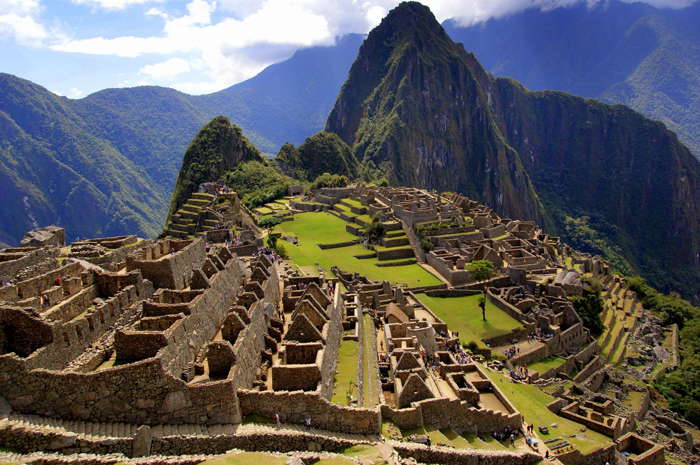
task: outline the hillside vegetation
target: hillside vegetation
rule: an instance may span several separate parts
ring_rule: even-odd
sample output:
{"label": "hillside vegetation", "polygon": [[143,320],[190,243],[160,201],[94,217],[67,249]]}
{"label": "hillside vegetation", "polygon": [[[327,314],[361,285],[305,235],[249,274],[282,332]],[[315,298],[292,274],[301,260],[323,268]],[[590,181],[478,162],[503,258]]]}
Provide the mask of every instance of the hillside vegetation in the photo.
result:
{"label": "hillside vegetation", "polygon": [[356,159],[379,166],[388,165],[392,183],[459,192],[486,204],[505,217],[529,219],[586,251],[600,254],[611,261],[618,270],[639,273],[663,291],[675,290],[696,299],[700,291],[700,273],[697,253],[700,249],[700,163],[664,124],[649,119],[623,105],[610,105],[558,91],[530,92],[513,79],[491,77],[473,55],[451,40],[426,6],[410,2],[395,8],[368,36],[328,118],[325,131],[337,133],[352,149]]}

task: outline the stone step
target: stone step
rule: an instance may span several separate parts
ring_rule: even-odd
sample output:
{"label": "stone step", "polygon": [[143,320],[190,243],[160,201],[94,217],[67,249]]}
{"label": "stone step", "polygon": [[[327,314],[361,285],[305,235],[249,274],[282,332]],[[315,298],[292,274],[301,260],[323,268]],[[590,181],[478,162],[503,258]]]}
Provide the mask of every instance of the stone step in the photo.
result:
{"label": "stone step", "polygon": [[202,207],[206,205],[211,201],[207,199],[203,199],[191,198],[188,200],[188,204],[197,206]]}
{"label": "stone step", "polygon": [[194,193],[192,196],[193,199],[201,200],[205,200],[209,202],[215,198],[215,196],[207,193]]}

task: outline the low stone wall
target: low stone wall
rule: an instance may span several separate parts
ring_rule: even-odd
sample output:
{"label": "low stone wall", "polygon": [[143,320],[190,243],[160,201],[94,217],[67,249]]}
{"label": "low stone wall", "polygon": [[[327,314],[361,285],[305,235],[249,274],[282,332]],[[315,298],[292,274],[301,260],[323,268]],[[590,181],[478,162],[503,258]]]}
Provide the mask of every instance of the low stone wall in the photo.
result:
{"label": "low stone wall", "polygon": [[606,365],[600,356],[595,356],[574,378],[574,382],[579,383],[583,382],[585,380],[595,372]]}
{"label": "low stone wall", "polygon": [[607,462],[612,463],[617,463],[616,458],[616,447],[614,444],[597,450],[587,455],[583,455],[578,449],[562,454],[554,456],[563,463],[574,465],[599,465]]}
{"label": "low stone wall", "polygon": [[649,410],[651,403],[651,396],[649,390],[645,388],[645,390],[640,407],[635,413],[636,418],[641,421]]}
{"label": "low stone wall", "polygon": [[319,203],[315,204],[302,203],[297,201],[291,200],[289,203],[289,205],[292,209],[304,212],[316,212],[325,211],[330,209],[329,205]]}
{"label": "low stone wall", "polygon": [[403,266],[412,265],[417,263],[417,259],[409,259],[401,261],[388,263],[375,263],[374,265],[378,267],[388,267]]}
{"label": "low stone wall", "polygon": [[326,430],[357,434],[379,434],[381,430],[381,416],[378,410],[362,408],[353,408],[336,405],[321,397],[318,392],[288,391],[275,392],[271,391],[261,391],[239,390],[238,394],[242,415],[258,414],[272,419],[278,413],[282,422],[302,424],[307,417],[311,418],[312,426]]}
{"label": "low stone wall", "polygon": [[492,293],[490,289],[488,289],[486,295],[487,299],[494,305],[506,313],[513,318],[522,323],[524,320],[524,316],[521,311],[498,296]]}
{"label": "low stone wall", "polygon": [[445,447],[428,447],[423,445],[413,444],[404,444],[392,442],[392,446],[399,454],[402,458],[412,458],[421,463],[472,465],[530,465],[542,460],[542,456],[533,452],[528,451],[519,453],[500,451],[472,450],[457,450]]}
{"label": "low stone wall", "polygon": [[[249,451],[274,452],[306,451],[312,449],[320,451],[334,451],[352,446],[365,441],[343,439],[338,437],[308,433],[294,433],[271,430],[239,435],[223,434],[211,437],[185,435],[181,436],[152,437],[150,451],[152,455],[177,456],[185,454],[223,454],[234,448]],[[106,438],[72,433],[62,433],[43,429],[32,426],[6,425],[0,431],[0,443],[7,447],[11,447],[21,453],[31,453],[39,450],[59,453],[67,455],[81,453],[104,454],[122,454],[128,457],[133,455],[134,437]]]}
{"label": "low stone wall", "polygon": [[377,258],[380,260],[392,260],[406,258],[412,258],[415,256],[412,248],[399,248],[395,249],[390,249],[379,251],[375,250],[377,253]]}
{"label": "low stone wall", "polygon": [[483,293],[479,290],[457,289],[444,289],[440,290],[425,291],[427,296],[434,297],[455,297],[470,296],[475,295]]}
{"label": "low stone wall", "polygon": [[316,245],[323,250],[337,248],[347,247],[358,244],[357,243],[357,241],[349,241],[345,242],[335,243],[323,244],[320,243]]}

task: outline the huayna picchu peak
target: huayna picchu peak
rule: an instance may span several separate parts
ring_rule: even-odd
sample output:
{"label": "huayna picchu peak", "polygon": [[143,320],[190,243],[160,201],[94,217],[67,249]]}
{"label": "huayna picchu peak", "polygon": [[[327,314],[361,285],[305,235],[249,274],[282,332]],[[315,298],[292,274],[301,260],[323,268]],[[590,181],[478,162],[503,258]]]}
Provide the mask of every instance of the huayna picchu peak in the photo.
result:
{"label": "huayna picchu peak", "polygon": [[653,121],[622,105],[612,106],[557,91],[530,92],[512,79],[494,79],[462,45],[453,43],[427,7],[413,1],[396,6],[366,38],[328,118],[325,131],[336,133],[349,145],[358,160],[388,167],[389,179],[394,183],[466,194],[482,201],[502,215],[536,220],[585,251],[602,254],[626,272],[639,272],[659,288],[677,290],[688,296],[697,296],[700,291],[700,223],[698,216],[700,205],[700,163],[661,122]]}

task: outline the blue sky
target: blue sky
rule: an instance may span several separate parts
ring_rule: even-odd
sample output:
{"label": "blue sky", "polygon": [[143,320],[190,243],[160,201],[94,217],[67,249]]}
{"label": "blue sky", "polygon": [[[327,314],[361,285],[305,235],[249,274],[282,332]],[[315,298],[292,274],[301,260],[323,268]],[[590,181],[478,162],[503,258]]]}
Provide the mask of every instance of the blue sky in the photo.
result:
{"label": "blue sky", "polygon": [[[73,98],[80,98],[104,88],[155,85],[171,87],[192,94],[209,93],[223,89],[253,76],[270,64],[289,58],[299,47],[333,44],[337,36],[349,33],[367,33],[392,8],[398,4],[398,0],[122,0],[0,0],[0,72],[10,73],[37,83],[54,92]],[[439,21],[455,17],[465,25],[535,7],[550,8],[570,5],[582,0],[425,0]],[[659,7],[683,7],[696,0],[645,0]],[[586,0],[590,3],[605,0]]]}

